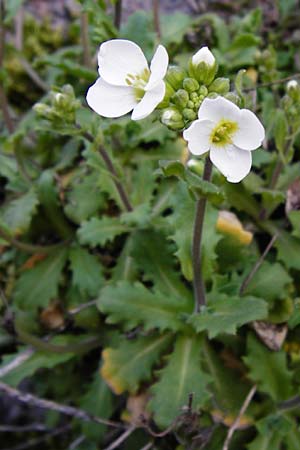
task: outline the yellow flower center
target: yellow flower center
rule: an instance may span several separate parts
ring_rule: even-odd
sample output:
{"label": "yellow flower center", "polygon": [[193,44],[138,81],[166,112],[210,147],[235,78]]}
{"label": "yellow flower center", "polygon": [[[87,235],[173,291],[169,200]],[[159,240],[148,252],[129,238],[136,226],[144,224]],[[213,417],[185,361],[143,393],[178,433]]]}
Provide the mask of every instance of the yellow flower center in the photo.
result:
{"label": "yellow flower center", "polygon": [[131,75],[133,74],[127,74],[126,83],[134,88],[134,93],[137,101],[140,101],[143,97],[145,92],[144,89],[148,82],[150,76],[150,72],[148,68],[145,68],[141,74]]}
{"label": "yellow flower center", "polygon": [[232,143],[232,138],[238,129],[238,124],[235,122],[229,120],[223,119],[222,119],[212,131],[210,137],[210,142],[216,146],[218,146],[222,147]]}

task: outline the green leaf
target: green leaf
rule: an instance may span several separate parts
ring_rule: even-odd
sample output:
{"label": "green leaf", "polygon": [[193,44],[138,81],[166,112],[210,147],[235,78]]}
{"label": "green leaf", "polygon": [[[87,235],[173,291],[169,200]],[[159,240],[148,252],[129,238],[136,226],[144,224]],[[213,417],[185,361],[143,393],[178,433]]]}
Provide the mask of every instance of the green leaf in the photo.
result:
{"label": "green leaf", "polygon": [[250,389],[249,385],[244,378],[241,378],[240,373],[228,367],[224,363],[224,361],[214,348],[213,344],[206,339],[203,343],[201,350],[202,354],[203,365],[207,373],[211,374],[212,380],[210,384],[210,390],[213,396],[212,402],[214,410],[216,406],[222,411],[227,411],[236,416],[237,412],[239,412],[245,398]]}
{"label": "green leaf", "polygon": [[[12,386],[16,386],[24,379],[30,377],[35,374],[36,371],[40,369],[51,369],[60,364],[64,363],[77,356],[77,354],[73,352],[60,353],[44,351],[35,351],[32,355],[21,364],[11,371],[0,380]],[[50,342],[55,345],[66,345],[80,343],[82,340],[82,336],[77,336],[66,335],[62,336],[56,336]],[[24,353],[26,349],[22,348],[17,354],[7,355],[3,357],[0,369],[10,363],[10,362]]]}
{"label": "green leaf", "polygon": [[159,380],[151,389],[153,396],[149,404],[149,409],[153,412],[156,423],[161,427],[166,427],[170,425],[174,419],[183,413],[183,407],[188,405],[189,394],[193,393],[193,408],[197,410],[205,403],[209,396],[207,386],[211,379],[209,376],[202,371],[200,361],[200,351],[202,340],[199,336],[179,336],[176,341],[174,350],[168,359],[167,364],[163,369],[158,372]]}
{"label": "green leaf", "polygon": [[92,296],[97,295],[104,282],[104,278],[102,272],[102,267],[99,261],[95,255],[91,255],[88,251],[78,246],[70,249],[69,253],[69,257],[71,266],[72,274],[72,281],[82,295],[88,295]]}
{"label": "green leaf", "polygon": [[58,288],[61,277],[61,274],[67,258],[67,252],[65,249],[61,249],[50,255],[41,262],[35,265],[34,267],[23,272],[17,281],[14,292],[14,303],[22,309],[34,309],[38,307],[46,307],[51,299],[55,299],[58,294]]}
{"label": "green leaf", "polygon": [[166,238],[160,233],[148,230],[136,233],[134,247],[132,255],[139,267],[143,272],[143,276],[144,280],[149,280],[154,282],[156,288],[161,292],[167,295],[171,295],[180,298],[184,298],[191,299],[191,293],[185,286],[180,279],[180,276],[175,269],[170,246]]}
{"label": "green leaf", "polygon": [[224,188],[226,196],[229,200],[231,205],[238,210],[247,212],[251,217],[257,218],[259,210],[260,210],[259,205],[253,197],[251,193],[246,190],[244,186],[240,184],[238,185],[231,183],[225,183]]}
{"label": "green leaf", "polygon": [[205,197],[210,201],[215,204],[220,204],[224,199],[224,195],[221,190],[217,186],[212,183],[208,181],[204,180],[195,173],[194,173],[184,166],[180,161],[174,160],[160,160],[159,164],[164,176],[168,177],[171,176],[175,176],[184,181],[185,181],[189,189],[198,197]]}
{"label": "green leaf", "polygon": [[292,374],[287,367],[287,353],[283,351],[275,352],[271,351],[262,344],[253,334],[249,334],[247,342],[247,356],[243,358],[249,369],[249,376],[254,382],[258,384],[260,390],[270,395],[274,401],[279,401],[287,399],[288,397],[292,395]]}
{"label": "green leaf", "polygon": [[10,230],[10,233],[16,235],[23,234],[29,227],[33,216],[36,212],[38,203],[39,203],[36,192],[32,187],[28,192],[17,199],[10,202],[7,206],[3,208],[3,212],[1,213],[2,219],[7,226]]}
{"label": "green leaf", "polygon": [[207,306],[202,308],[201,313],[193,315],[188,321],[193,325],[197,332],[207,331],[210,339],[211,339],[223,333],[235,334],[238,327],[255,320],[266,319],[268,311],[266,302],[258,298],[252,297],[245,297],[241,298],[237,297],[228,297],[222,294],[222,298],[209,302]]}
{"label": "green leaf", "polygon": [[[107,420],[112,415],[113,411],[113,396],[109,388],[100,375],[99,371],[97,370],[94,375],[93,381],[86,386],[86,391],[79,401],[79,407],[91,414]],[[104,437],[104,435],[106,428],[104,425],[95,424],[87,422],[81,425],[83,434],[88,438],[97,442]]]}
{"label": "green leaf", "polygon": [[143,48],[144,52],[149,59],[153,57],[153,51],[155,40],[155,34],[153,28],[153,22],[149,14],[145,11],[139,10],[129,16],[127,23],[123,26],[121,28],[119,37],[123,39],[128,39],[134,42]]}
{"label": "green leaf", "polygon": [[180,298],[171,295],[167,296],[155,290],[152,292],[140,283],[131,284],[125,281],[121,281],[115,286],[107,286],[102,290],[97,304],[101,312],[108,315],[107,322],[112,324],[119,323],[123,323],[126,329],[131,329],[139,325],[143,324],[146,330],[153,328],[164,330],[168,329],[176,331],[181,329],[185,324],[181,319],[181,314],[192,312],[192,303],[186,298]]}
{"label": "green leaf", "polygon": [[291,235],[290,233],[284,230],[280,229],[279,231],[278,238],[274,245],[277,248],[278,252],[277,258],[283,262],[287,268],[291,268],[295,269],[300,270],[300,239]]}
{"label": "green leaf", "polygon": [[293,228],[293,230],[292,235],[298,238],[300,238],[300,211],[298,210],[288,212],[288,216]]}
{"label": "green leaf", "polygon": [[287,272],[280,263],[270,263],[265,260],[253,277],[248,285],[245,290],[244,293],[265,299],[271,301],[281,298],[286,297],[286,289],[287,285],[291,283],[292,279]]}
{"label": "green leaf", "polygon": [[172,44],[180,44],[182,41],[184,36],[188,31],[189,27],[193,24],[193,19],[189,15],[178,12],[174,12],[176,13],[165,15],[160,15],[160,22],[162,33],[162,42],[165,46]]}
{"label": "green leaf", "polygon": [[168,333],[167,335],[140,337],[137,340],[127,341],[122,338],[118,348],[107,348],[102,351],[103,364],[101,370],[102,377],[110,387],[116,394],[120,394],[127,390],[131,393],[135,393],[138,389],[141,382],[150,379],[152,372],[152,367],[159,362],[161,353],[167,348],[171,341],[171,337]]}
{"label": "green leaf", "polygon": [[96,247],[97,245],[104,246],[108,242],[113,240],[117,236],[128,232],[131,230],[129,226],[122,224],[118,218],[108,217],[102,217],[101,219],[94,217],[88,221],[83,222],[81,226],[78,231],[78,237],[81,244],[86,244],[92,247]]}
{"label": "green leaf", "polygon": [[243,82],[244,76],[246,72],[246,70],[244,69],[240,69],[237,74],[234,82],[235,88],[236,91],[238,95],[242,98],[243,98]]}
{"label": "green leaf", "polygon": [[248,450],[266,450],[270,449],[279,450],[282,448],[281,445],[293,430],[292,429],[292,421],[289,419],[279,414],[274,414],[263,418],[257,422],[256,427],[259,433],[257,436],[247,447]]}
{"label": "green leaf", "polygon": [[137,277],[138,269],[133,257],[132,256],[132,249],[134,245],[134,239],[135,235],[134,233],[128,237],[121,253],[118,259],[116,266],[113,268],[111,281],[114,282],[125,280],[130,282],[134,281]]}
{"label": "green leaf", "polygon": [[73,221],[78,224],[94,215],[100,208],[104,201],[103,195],[101,195],[99,186],[97,184],[98,175],[95,173],[88,175],[81,171],[80,173],[76,174],[71,183],[71,187],[67,192],[66,199],[66,203],[64,210],[67,216]]}
{"label": "green leaf", "polygon": [[175,176],[181,179],[184,179],[185,172],[185,168],[183,164],[178,160],[159,160],[159,165],[165,177]]}

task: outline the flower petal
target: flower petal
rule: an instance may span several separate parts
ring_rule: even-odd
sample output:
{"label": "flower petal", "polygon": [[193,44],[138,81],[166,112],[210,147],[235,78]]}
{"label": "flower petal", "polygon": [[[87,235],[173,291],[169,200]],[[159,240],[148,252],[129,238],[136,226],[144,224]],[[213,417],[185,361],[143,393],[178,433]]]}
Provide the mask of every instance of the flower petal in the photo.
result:
{"label": "flower petal", "polygon": [[238,147],[245,150],[254,150],[260,146],[265,136],[265,131],[263,126],[259,120],[254,113],[246,109],[242,109],[238,123],[239,130],[233,135],[232,139],[234,144]]}
{"label": "flower petal", "polygon": [[200,155],[208,151],[210,147],[210,140],[209,138],[215,123],[209,120],[195,120],[190,127],[183,132],[183,138],[188,141],[188,147],[191,153],[195,155]]}
{"label": "flower petal", "polygon": [[214,99],[205,98],[200,107],[198,113],[199,120],[203,120],[207,119],[212,121],[216,123],[223,119],[235,121],[237,122],[240,116],[240,110],[235,104],[228,100],[220,96]]}
{"label": "flower petal", "polygon": [[148,82],[145,88],[146,92],[154,88],[159,81],[163,79],[166,74],[168,66],[169,59],[167,51],[163,45],[159,45],[153,57],[151,62],[150,67],[151,74]]}
{"label": "flower petal", "polygon": [[133,89],[131,87],[117,86],[111,85],[105,82],[103,79],[99,78],[88,90],[86,98],[88,105],[98,114],[105,117],[119,117],[127,113],[133,109],[137,103],[135,98]]}
{"label": "flower petal", "polygon": [[194,54],[192,58],[192,62],[195,66],[196,65],[200,64],[200,62],[204,62],[209,66],[210,66],[214,65],[215,61],[215,57],[214,56],[208,48],[206,45],[205,47],[203,47]]}
{"label": "flower petal", "polygon": [[212,162],[220,171],[227,179],[229,182],[236,183],[240,182],[249,172],[251,168],[252,159],[252,155],[250,151],[243,150],[236,147],[231,144],[229,147],[223,148],[212,147],[210,151],[210,158]]}
{"label": "flower petal", "polygon": [[151,90],[147,91],[139,103],[135,107],[131,116],[132,120],[140,120],[146,117],[151,114],[156,107],[162,100],[164,98],[165,90],[165,82],[161,81]]}
{"label": "flower petal", "polygon": [[115,39],[104,42],[100,47],[98,55],[99,73],[102,78],[108,83],[120,86],[127,86],[126,79],[129,73],[134,75],[140,74],[146,69],[148,69],[147,61],[140,47],[131,41],[119,39]]}

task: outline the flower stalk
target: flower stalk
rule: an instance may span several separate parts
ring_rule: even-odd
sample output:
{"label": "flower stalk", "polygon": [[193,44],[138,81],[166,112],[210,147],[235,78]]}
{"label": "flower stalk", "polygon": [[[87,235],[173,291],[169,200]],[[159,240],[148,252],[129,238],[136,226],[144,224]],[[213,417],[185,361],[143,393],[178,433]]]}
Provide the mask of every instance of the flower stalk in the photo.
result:
{"label": "flower stalk", "polygon": [[[201,261],[202,252],[201,249],[201,245],[203,226],[205,214],[206,204],[206,198],[202,197],[201,199],[197,200],[196,207],[196,213],[195,217],[193,238],[192,247],[193,275],[194,274],[193,280],[194,292],[195,305],[194,310],[195,313],[199,312],[201,306],[205,305],[206,301],[205,288],[202,274]],[[211,179],[212,168],[212,164],[208,155],[206,159],[203,176],[203,180],[208,181]]]}

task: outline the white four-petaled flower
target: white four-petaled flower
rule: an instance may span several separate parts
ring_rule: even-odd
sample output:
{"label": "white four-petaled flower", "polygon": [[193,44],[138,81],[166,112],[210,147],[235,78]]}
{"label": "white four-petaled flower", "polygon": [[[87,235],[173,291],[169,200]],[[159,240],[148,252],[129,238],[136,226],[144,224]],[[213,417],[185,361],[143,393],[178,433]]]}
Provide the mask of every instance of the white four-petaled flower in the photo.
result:
{"label": "white four-petaled flower", "polygon": [[159,45],[154,55],[149,68],[147,61],[140,47],[131,41],[119,39],[115,39],[103,43],[100,47],[98,57],[99,73],[100,77],[89,89],[87,93],[87,102],[92,109],[101,116],[108,117],[119,117],[133,110],[131,117],[134,120],[140,120],[151,114],[158,104],[163,100],[165,92],[165,84],[163,80],[167,70],[168,64],[168,55],[166,49],[161,45]]}
{"label": "white four-petaled flower", "polygon": [[241,109],[228,100],[222,97],[218,97],[214,99],[206,98],[201,105],[198,114],[199,119],[193,122],[192,124],[183,134],[184,139],[188,141],[188,147],[192,154],[200,155],[210,150],[210,160],[230,182],[236,183],[242,180],[250,171],[252,162],[252,158],[251,151],[257,149],[261,144],[265,135],[264,127],[254,113],[247,109]]}

